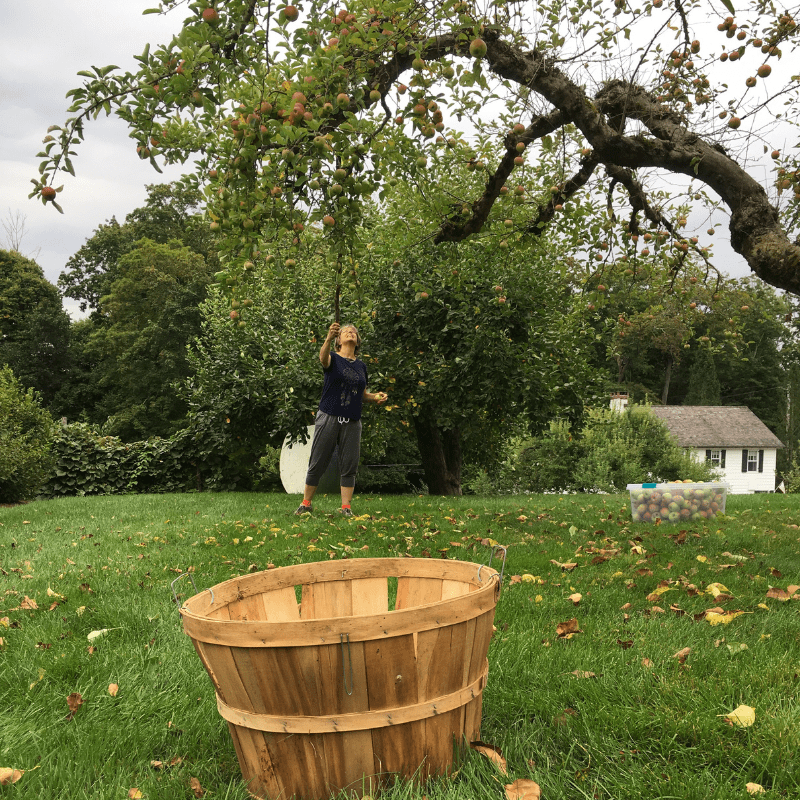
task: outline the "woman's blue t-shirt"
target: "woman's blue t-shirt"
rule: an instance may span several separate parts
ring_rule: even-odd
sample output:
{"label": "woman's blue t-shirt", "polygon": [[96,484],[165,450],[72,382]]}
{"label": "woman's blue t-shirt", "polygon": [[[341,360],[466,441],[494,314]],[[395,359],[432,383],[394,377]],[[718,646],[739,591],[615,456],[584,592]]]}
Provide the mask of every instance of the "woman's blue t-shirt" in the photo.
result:
{"label": "woman's blue t-shirt", "polygon": [[366,365],[360,360],[351,361],[332,351],[329,368],[324,369],[324,382],[322,396],[318,409],[331,416],[342,417],[355,421],[361,418],[364,391],[367,385],[368,375]]}

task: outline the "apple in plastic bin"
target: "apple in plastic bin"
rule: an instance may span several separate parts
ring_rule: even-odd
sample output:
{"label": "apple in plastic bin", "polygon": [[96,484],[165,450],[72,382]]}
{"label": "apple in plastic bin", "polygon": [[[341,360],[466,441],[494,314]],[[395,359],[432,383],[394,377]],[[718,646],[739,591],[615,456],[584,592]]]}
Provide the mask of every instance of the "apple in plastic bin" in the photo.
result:
{"label": "apple in plastic bin", "polygon": [[723,488],[713,484],[697,484],[690,481],[678,481],[670,484],[660,485],[655,488],[631,488],[632,521],[651,522],[659,520],[672,523],[713,519],[723,510],[725,494]]}

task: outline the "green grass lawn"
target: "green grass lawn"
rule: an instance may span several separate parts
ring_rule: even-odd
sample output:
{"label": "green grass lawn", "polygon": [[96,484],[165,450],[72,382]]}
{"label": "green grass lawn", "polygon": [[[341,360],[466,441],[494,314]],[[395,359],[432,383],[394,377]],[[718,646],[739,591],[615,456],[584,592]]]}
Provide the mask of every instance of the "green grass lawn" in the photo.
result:
{"label": "green grass lawn", "polygon": [[[745,784],[760,783],[767,797],[800,798],[800,601],[767,597],[771,588],[800,584],[800,498],[765,495],[728,498],[727,517],[675,526],[632,523],[626,496],[541,496],[505,498],[357,497],[353,508],[371,516],[347,520],[323,512],[338,508],[337,498],[318,498],[313,518],[295,518],[296,498],[284,495],[206,494],[59,499],[0,510],[0,767],[25,771],[17,782],[0,788],[0,797],[50,799],[126,798],[133,787],[152,800],[195,797],[190,781],[196,778],[208,798],[247,799],[226,725],[217,713],[212,687],[182,627],[169,583],[190,567],[199,590],[248,571],[318,560],[405,554],[486,562],[488,538],[509,547],[484,700],[483,740],[500,748],[507,762],[507,776],[477,753],[470,753],[454,776],[422,787],[398,783],[385,797],[422,799],[503,797],[503,785],[522,777],[538,782],[545,800],[749,797]],[[741,704],[755,708],[755,723],[744,728],[724,717]],[[580,631],[568,639],[557,636],[557,626],[576,617]],[[67,698],[79,693],[84,703],[71,714]],[[192,591],[186,578],[177,587],[184,598]],[[711,607],[726,613],[701,617]]]}

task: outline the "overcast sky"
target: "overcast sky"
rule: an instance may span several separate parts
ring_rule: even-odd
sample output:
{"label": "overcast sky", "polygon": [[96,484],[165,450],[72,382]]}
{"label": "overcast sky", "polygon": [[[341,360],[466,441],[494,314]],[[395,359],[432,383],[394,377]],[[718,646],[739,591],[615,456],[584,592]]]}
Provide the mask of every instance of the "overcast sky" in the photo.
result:
{"label": "overcast sky", "polygon": [[[67,117],[66,91],[81,84],[78,70],[111,64],[134,70],[133,54],[140,54],[147,42],[167,42],[179,28],[186,9],[167,16],[140,14],[146,8],[155,5],[151,0],[0,0],[0,218],[19,211],[26,216],[27,233],[20,248],[25,255],[34,254],[49,280],[55,283],[70,256],[90,237],[97,225],[114,216],[120,221],[146,199],[145,184],[174,179],[181,175],[178,169],[158,175],[147,162],[140,161],[123,122],[115,117],[98,119],[85,126],[86,139],[73,162],[77,178],[65,175],[55,183],[66,186],[58,198],[65,215],[27,198],[37,172],[42,141],[50,124],[62,124]],[[6,237],[0,227],[0,242]]]}
{"label": "overcast sky", "polygon": [[[59,199],[64,215],[27,198],[40,160],[36,158],[49,125],[63,123],[67,116],[66,92],[83,81],[75,73],[88,67],[115,64],[124,69],[135,69],[134,54],[140,54],[148,41],[155,45],[166,42],[179,30],[186,8],[165,16],[140,14],[144,9],[156,4],[151,0],[0,0],[0,218],[20,212],[26,216],[27,233],[20,248],[24,254],[35,254],[48,279],[55,283],[70,256],[90,237],[97,225],[114,216],[120,221],[146,199],[145,184],[173,180],[181,174],[177,166],[159,176],[146,161],[140,161],[123,122],[115,117],[101,118],[86,125],[86,139],[74,161],[77,178],[66,175],[55,184],[65,183]],[[715,239],[716,263],[734,276],[749,274],[746,264],[722,241],[727,238],[722,231]],[[67,311],[74,312],[75,303],[65,300]],[[0,245],[4,244],[4,233],[0,228]]]}

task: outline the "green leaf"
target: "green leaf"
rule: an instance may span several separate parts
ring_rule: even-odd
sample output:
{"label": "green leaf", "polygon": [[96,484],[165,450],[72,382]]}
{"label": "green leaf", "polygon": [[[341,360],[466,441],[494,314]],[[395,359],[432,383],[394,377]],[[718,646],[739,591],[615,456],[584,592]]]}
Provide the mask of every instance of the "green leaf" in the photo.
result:
{"label": "green leaf", "polygon": [[142,15],[155,14],[160,14],[161,12],[161,8],[148,8],[150,9],[145,9],[142,13]]}
{"label": "green leaf", "polygon": [[721,0],[721,1],[728,11],[733,15],[736,13],[733,5],[731,1],[732,0]]}

